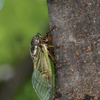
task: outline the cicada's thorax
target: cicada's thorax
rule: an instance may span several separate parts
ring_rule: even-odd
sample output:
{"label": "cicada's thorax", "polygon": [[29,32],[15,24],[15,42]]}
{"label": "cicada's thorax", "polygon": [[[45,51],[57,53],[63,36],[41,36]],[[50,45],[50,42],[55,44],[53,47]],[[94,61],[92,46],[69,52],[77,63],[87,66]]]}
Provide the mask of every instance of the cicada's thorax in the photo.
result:
{"label": "cicada's thorax", "polygon": [[38,33],[32,38],[31,43],[31,49],[30,47],[31,52],[30,50],[33,61],[35,57],[36,57],[37,53],[38,50],[41,49],[41,51],[43,46],[47,52],[47,45],[48,44],[44,43],[44,39],[42,37],[40,33]]}

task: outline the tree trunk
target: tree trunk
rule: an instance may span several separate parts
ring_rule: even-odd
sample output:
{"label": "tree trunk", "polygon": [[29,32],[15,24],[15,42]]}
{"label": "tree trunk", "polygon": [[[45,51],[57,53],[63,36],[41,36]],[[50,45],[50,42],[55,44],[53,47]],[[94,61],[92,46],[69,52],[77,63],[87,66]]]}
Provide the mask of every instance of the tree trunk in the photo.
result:
{"label": "tree trunk", "polygon": [[55,98],[58,100],[100,100],[100,0],[47,0],[49,13],[50,21],[50,25],[51,27],[56,26],[56,27],[52,35],[53,42],[55,54],[56,64],[56,80],[55,78],[56,85],[56,89]]}

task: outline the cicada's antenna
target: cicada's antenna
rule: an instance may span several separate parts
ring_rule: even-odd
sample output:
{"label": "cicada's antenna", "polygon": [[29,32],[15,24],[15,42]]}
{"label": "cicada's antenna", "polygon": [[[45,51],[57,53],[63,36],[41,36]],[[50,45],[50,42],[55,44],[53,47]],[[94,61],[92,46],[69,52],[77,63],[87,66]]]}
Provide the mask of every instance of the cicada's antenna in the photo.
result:
{"label": "cicada's antenna", "polygon": [[53,32],[53,30],[55,27],[55,26],[47,32],[46,35],[43,40],[45,41],[43,42],[47,42],[51,40],[51,38],[49,34],[52,30]]}
{"label": "cicada's antenna", "polygon": [[48,35],[48,33],[50,33],[52,31],[54,31],[52,30],[56,27],[55,26],[49,30],[46,34]]}

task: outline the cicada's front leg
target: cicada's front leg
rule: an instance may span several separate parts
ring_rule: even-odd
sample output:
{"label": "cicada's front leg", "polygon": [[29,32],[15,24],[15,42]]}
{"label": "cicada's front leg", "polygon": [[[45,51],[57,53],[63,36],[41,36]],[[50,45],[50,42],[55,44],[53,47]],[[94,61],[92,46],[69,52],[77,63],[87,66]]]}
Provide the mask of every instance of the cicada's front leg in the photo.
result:
{"label": "cicada's front leg", "polygon": [[49,49],[47,52],[53,62],[55,62],[55,58],[54,57],[50,52]]}
{"label": "cicada's front leg", "polygon": [[54,48],[54,46],[52,45],[48,45],[48,48]]}
{"label": "cicada's front leg", "polygon": [[46,44],[48,42],[51,41],[51,37],[50,37],[49,33],[54,30],[55,26],[52,28],[52,29],[47,32],[45,38],[43,39]]}

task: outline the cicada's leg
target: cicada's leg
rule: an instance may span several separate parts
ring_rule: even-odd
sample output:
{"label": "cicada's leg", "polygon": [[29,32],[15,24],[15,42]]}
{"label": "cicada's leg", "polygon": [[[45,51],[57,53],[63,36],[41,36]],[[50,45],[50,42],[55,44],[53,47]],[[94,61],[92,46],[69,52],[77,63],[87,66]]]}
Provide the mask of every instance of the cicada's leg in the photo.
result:
{"label": "cicada's leg", "polygon": [[46,34],[45,41],[46,42],[47,42],[51,41],[51,39],[50,35]]}
{"label": "cicada's leg", "polygon": [[54,48],[54,46],[52,45],[48,45],[48,50],[50,48]]}
{"label": "cicada's leg", "polygon": [[[54,62],[55,65],[56,63],[56,61],[54,57],[49,50],[48,50],[48,54],[53,62]],[[51,49],[49,48],[54,48],[54,46],[52,45],[48,45],[48,49]],[[52,52],[53,54],[55,53],[53,52]]]}
{"label": "cicada's leg", "polygon": [[54,64],[55,65],[56,65],[56,61],[53,55],[48,51],[48,55],[49,55]]}
{"label": "cicada's leg", "polygon": [[44,37],[43,41],[46,43],[50,41],[51,41],[51,36],[48,34],[52,31],[54,31],[52,30],[56,27],[54,26],[52,29],[47,32],[45,37]]}
{"label": "cicada's leg", "polygon": [[55,26],[53,28],[49,30],[46,34],[47,34],[54,30]]}
{"label": "cicada's leg", "polygon": [[50,56],[52,61],[53,61],[54,63],[55,59],[52,54],[48,51],[48,55]]}

